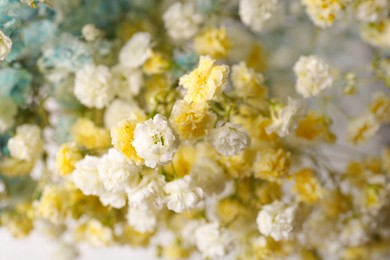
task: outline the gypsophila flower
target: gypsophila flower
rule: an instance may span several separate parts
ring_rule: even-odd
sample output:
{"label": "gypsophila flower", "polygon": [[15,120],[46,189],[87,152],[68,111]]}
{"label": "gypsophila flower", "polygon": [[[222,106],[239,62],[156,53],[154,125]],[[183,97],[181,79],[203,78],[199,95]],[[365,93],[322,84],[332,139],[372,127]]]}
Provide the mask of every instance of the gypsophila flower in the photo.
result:
{"label": "gypsophila flower", "polygon": [[106,206],[110,206],[110,207],[119,209],[124,207],[126,204],[126,197],[127,199],[126,193],[122,192],[103,191],[99,193],[99,199],[102,204],[102,205]]}
{"label": "gypsophila flower", "polygon": [[214,222],[215,223],[209,223],[202,225],[196,229],[195,233],[195,237],[196,245],[198,249],[202,254],[203,258],[209,258],[214,259],[222,257],[226,255],[233,250],[233,242],[234,240],[232,235],[225,229],[219,226],[219,224]]}
{"label": "gypsophila flower", "polygon": [[137,207],[131,206],[129,207],[127,215],[126,215],[128,223],[136,230],[143,233],[145,232],[149,232],[153,231],[156,227],[157,223],[157,212],[155,206],[153,205],[144,204],[142,207]]}
{"label": "gypsophila flower", "polygon": [[387,0],[358,0],[356,4],[356,16],[360,21],[367,22],[377,22],[381,20],[387,16],[390,5],[390,2]]}
{"label": "gypsophila flower", "polygon": [[240,154],[250,143],[250,139],[247,133],[240,131],[240,125],[235,124],[228,122],[222,126],[217,128],[211,129],[208,135],[208,140],[211,145],[216,149],[216,151],[224,156],[231,156]]}
{"label": "gypsophila flower", "polygon": [[93,24],[87,24],[83,26],[82,30],[82,34],[85,40],[89,42],[92,42],[96,40],[102,36],[102,31],[101,31]]}
{"label": "gypsophila flower", "polygon": [[241,19],[243,23],[251,28],[254,32],[259,32],[263,29],[266,22],[271,19],[272,15],[277,11],[278,0],[270,0],[266,1],[262,0],[240,0],[239,7],[239,14]]}
{"label": "gypsophila flower", "polygon": [[321,28],[327,28],[333,25],[334,21],[339,15],[343,9],[345,4],[348,0],[302,0],[302,3],[306,6],[306,10],[311,19],[315,25]]}
{"label": "gypsophila flower", "polygon": [[21,160],[31,161],[36,159],[40,157],[43,151],[44,147],[43,140],[41,134],[41,129],[35,125],[25,124],[17,127],[15,136],[8,140],[8,148],[12,157]]}
{"label": "gypsophila flower", "polygon": [[98,195],[103,189],[103,184],[99,176],[98,168],[99,162],[99,158],[92,156],[88,155],[81,160],[76,163],[74,171],[72,175],[73,181],[77,188],[78,188],[86,195]]}
{"label": "gypsophila flower", "polygon": [[203,190],[206,195],[212,195],[219,194],[224,191],[226,182],[226,177],[223,170],[220,165],[219,165],[214,161],[208,158],[203,158],[197,161],[192,167],[190,173],[191,178],[192,176],[192,181],[195,186],[199,187]]}
{"label": "gypsophila flower", "polygon": [[6,131],[15,124],[15,117],[17,113],[17,107],[15,103],[11,98],[4,96],[0,96],[0,133],[2,133]]}
{"label": "gypsophila flower", "polygon": [[163,15],[164,24],[170,37],[173,39],[178,40],[185,39],[183,40],[189,39],[197,33],[199,25],[202,21],[202,14],[197,13],[192,3],[184,3],[176,2],[167,9]]}
{"label": "gypsophila flower", "polygon": [[256,73],[253,69],[248,67],[246,63],[242,62],[233,66],[232,69],[231,79],[235,89],[236,89],[236,94],[241,97],[253,97],[264,96],[267,92],[265,88],[263,87],[264,77],[261,73]]}
{"label": "gypsophila flower", "polygon": [[145,113],[135,102],[131,102],[120,99],[115,99],[106,109],[104,115],[104,123],[107,128],[111,128],[116,126],[120,121],[127,119],[134,119],[132,120],[142,121],[146,119]]}
{"label": "gypsophila flower", "polygon": [[3,61],[11,50],[12,44],[12,40],[0,30],[0,61]]}
{"label": "gypsophila flower", "polygon": [[289,129],[293,116],[297,113],[299,108],[300,102],[296,100],[294,100],[289,97],[288,99],[288,103],[286,106],[276,105],[272,106],[271,109],[271,114],[272,124],[270,125],[266,128],[266,132],[269,134],[273,132],[275,132],[280,136],[285,136],[289,134]]}
{"label": "gypsophila flower", "polygon": [[119,60],[121,65],[128,68],[132,69],[137,68],[143,65],[148,58],[152,55],[151,44],[151,37],[149,33],[144,32],[140,32],[133,35],[131,39],[123,46],[119,54]]}
{"label": "gypsophila flower", "polygon": [[349,121],[347,128],[347,137],[349,141],[351,143],[356,145],[361,144],[367,141],[370,137],[374,136],[379,129],[380,126],[378,122],[372,114],[367,114],[360,117],[358,117]]}
{"label": "gypsophila flower", "polygon": [[296,86],[296,91],[300,94],[305,98],[316,96],[323,90],[332,86],[334,80],[331,74],[331,69],[327,63],[319,57],[312,55],[310,56],[301,56],[294,66],[293,69],[297,78]]}
{"label": "gypsophila flower", "polygon": [[274,201],[273,203],[263,206],[259,213],[257,217],[257,222],[260,233],[266,236],[270,236],[277,241],[289,239],[290,236],[293,229],[293,223],[295,212],[295,206],[289,206],[284,203],[280,201]]}
{"label": "gypsophila flower", "polygon": [[172,159],[176,151],[177,145],[177,141],[175,136],[173,132],[168,125],[167,119],[163,116],[158,114],[154,116],[154,118],[148,120],[143,123],[138,123],[135,129],[134,134],[134,138],[133,145],[138,155],[145,160],[145,165],[152,168],[156,167],[157,164],[165,164],[169,163]]}
{"label": "gypsophila flower", "polygon": [[74,93],[77,99],[84,105],[90,108],[96,108],[101,109],[108,105],[113,98],[115,94],[114,89],[111,85],[112,76],[110,70],[106,66],[102,65],[97,66],[93,65],[88,65],[76,73],[75,80]]}
{"label": "gypsophila flower", "polygon": [[143,76],[141,70],[137,69],[130,69],[124,66],[120,65],[116,65],[112,70],[113,76],[113,84],[115,87],[115,91],[118,96],[119,97],[126,100],[132,100],[134,96],[138,95],[142,86],[144,82]]}
{"label": "gypsophila flower", "polygon": [[182,178],[165,184],[164,191],[169,195],[165,198],[167,205],[168,209],[172,210],[178,213],[180,213],[186,210],[196,207],[200,200],[202,200],[204,196],[203,191],[201,188],[194,186],[192,180],[191,176],[187,175]]}

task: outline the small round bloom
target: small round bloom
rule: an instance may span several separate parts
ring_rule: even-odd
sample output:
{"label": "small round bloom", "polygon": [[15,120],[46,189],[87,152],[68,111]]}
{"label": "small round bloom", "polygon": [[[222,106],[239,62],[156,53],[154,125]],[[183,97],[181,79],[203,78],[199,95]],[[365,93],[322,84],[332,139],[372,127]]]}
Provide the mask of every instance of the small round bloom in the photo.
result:
{"label": "small round bloom", "polygon": [[270,19],[277,10],[278,0],[269,0],[265,1],[261,0],[241,0],[239,4],[239,14],[242,21],[245,25],[249,26],[252,30],[256,32],[260,32],[264,28],[264,24]]}
{"label": "small round bloom", "polygon": [[138,69],[130,69],[121,65],[117,65],[112,69],[113,77],[113,84],[115,87],[115,91],[118,97],[127,100],[131,100],[140,93],[141,87],[143,86],[144,82],[142,71]]}
{"label": "small round bloom", "polygon": [[195,234],[195,239],[197,248],[201,252],[203,257],[206,258],[216,259],[224,256],[231,252],[233,248],[233,242],[234,240],[232,235],[224,228],[220,227],[218,223],[208,223],[203,225],[202,225],[196,229]]}
{"label": "small round bloom", "polygon": [[305,98],[307,98],[315,96],[325,89],[331,87],[333,83],[333,78],[331,74],[331,69],[327,63],[319,57],[313,55],[311,56],[301,56],[294,66],[294,71],[297,78],[296,87],[296,91],[300,94]]}
{"label": "small round bloom", "polygon": [[193,185],[191,176],[187,175],[182,178],[165,184],[164,191],[168,194],[165,200],[166,200],[168,209],[172,210],[178,213],[180,213],[186,210],[191,209],[197,206],[199,202],[203,199],[204,195],[202,189]]}
{"label": "small round bloom", "polygon": [[41,136],[41,129],[35,125],[25,124],[17,127],[15,136],[8,140],[8,148],[12,157],[21,160],[31,161],[36,159],[42,154],[44,146],[43,140]]}
{"label": "small round bloom", "polygon": [[79,240],[83,240],[89,243],[91,246],[96,247],[106,247],[112,244],[113,240],[113,233],[111,229],[109,227],[105,226],[99,221],[95,219],[91,219],[87,221],[89,222],[84,223],[81,225],[75,230],[76,234],[75,234],[77,239]]}
{"label": "small round bloom", "polygon": [[222,126],[218,128],[213,129],[212,128],[208,134],[208,140],[211,145],[216,149],[218,153],[222,154],[224,156],[232,156],[240,154],[250,143],[250,139],[247,133],[240,131],[240,125],[235,124],[228,122]]}
{"label": "small round bloom", "polygon": [[5,96],[0,96],[0,134],[6,131],[15,124],[15,117],[17,113],[17,106],[14,101],[10,98]]}
{"label": "small round bloom", "polygon": [[365,41],[373,46],[386,49],[390,48],[390,40],[389,42],[390,34],[390,18],[388,18],[383,20],[376,23],[369,23],[363,26],[361,30],[361,35],[364,41]]}
{"label": "small round bloom", "polygon": [[195,35],[198,31],[199,25],[202,21],[202,17],[201,14],[197,13],[192,3],[184,3],[176,2],[167,9],[163,15],[163,19],[165,27],[167,30],[168,34],[172,39],[176,40],[189,39]]}
{"label": "small round bloom", "polygon": [[209,28],[200,32],[195,38],[194,43],[194,47],[197,53],[201,55],[209,55],[213,58],[217,59],[221,58],[226,57],[231,49],[231,42],[229,38],[225,29],[223,28]]}
{"label": "small round bloom", "polygon": [[219,194],[224,191],[226,182],[226,177],[224,171],[220,165],[214,161],[208,158],[201,158],[195,162],[191,169],[190,174],[192,181],[195,186],[199,187],[203,190],[206,195],[212,195]]}
{"label": "small round bloom", "polygon": [[290,236],[293,229],[293,222],[296,208],[293,206],[288,206],[284,203],[280,201],[274,201],[273,203],[265,205],[258,214],[257,219],[258,228],[261,234],[267,236],[271,236],[275,241],[287,240]]}
{"label": "small round bloom", "polygon": [[102,36],[102,31],[97,28],[94,24],[87,24],[83,26],[82,30],[82,34],[85,40],[89,42],[92,42],[96,40]]}
{"label": "small round bloom", "polygon": [[253,69],[248,67],[246,63],[242,62],[233,66],[232,69],[231,79],[237,95],[241,97],[262,97],[266,95],[267,89],[263,85],[264,80],[264,76],[260,73],[256,73]]}
{"label": "small round bloom", "polygon": [[212,99],[218,94],[222,93],[227,83],[227,78],[229,71],[228,66],[224,65],[214,65],[215,61],[207,56],[202,56],[200,58],[198,67],[192,71],[192,72],[181,77],[179,83],[182,86],[187,90],[184,100],[190,103],[193,102],[203,102],[208,101]]}
{"label": "small round bloom", "polygon": [[3,61],[11,50],[12,44],[12,40],[0,30],[0,61]]}
{"label": "small round bloom", "polygon": [[72,125],[71,131],[74,139],[77,144],[88,149],[104,149],[109,147],[111,142],[110,137],[108,130],[102,127],[99,127],[94,124],[94,122],[86,118],[79,118],[73,126]]}
{"label": "small round bloom", "polygon": [[75,166],[76,162],[82,159],[82,155],[81,152],[76,145],[77,144],[71,143],[66,143],[68,144],[63,144],[58,151],[56,155],[56,166],[59,171],[61,175],[66,175],[72,172],[75,168]]}
{"label": "small round bloom", "polygon": [[106,66],[102,65],[97,66],[93,65],[87,65],[76,73],[75,79],[74,92],[77,99],[84,105],[90,108],[96,108],[101,109],[108,105],[113,98],[115,94],[113,87],[111,86],[112,76],[110,70]]}
{"label": "small round bloom", "polygon": [[119,54],[119,60],[121,65],[128,68],[137,68],[143,65],[148,58],[152,55],[151,44],[151,37],[149,33],[144,32],[140,32],[133,35],[131,39],[123,46]]}
{"label": "small round bloom", "polygon": [[349,122],[347,128],[347,137],[350,143],[355,144],[355,145],[364,143],[365,142],[376,134],[380,127],[379,123],[378,122],[372,114],[367,114],[360,117],[354,119]]}
{"label": "small round bloom", "polygon": [[167,119],[163,116],[157,113],[152,120],[150,119],[143,123],[138,123],[134,131],[134,138],[133,145],[137,153],[140,157],[144,159],[146,166],[153,168],[155,168],[157,164],[165,164],[169,163],[172,159],[176,151],[177,146],[177,142],[176,138],[168,124]]}
{"label": "small round bloom", "polygon": [[73,181],[78,189],[79,188],[85,195],[99,195],[103,190],[103,185],[100,179],[98,170],[99,158],[97,157],[87,155],[85,158],[77,162],[75,168],[72,175]]}
{"label": "small round bloom", "polygon": [[122,192],[114,192],[105,190],[99,193],[99,199],[102,204],[102,205],[107,206],[118,209],[123,208],[126,204],[126,193]]}
{"label": "small round bloom", "polygon": [[121,121],[125,119],[129,119],[130,118],[138,121],[142,121],[146,119],[146,115],[144,111],[139,107],[135,101],[131,102],[129,101],[125,101],[121,99],[116,99],[106,108],[104,115],[104,124],[106,128],[110,129],[115,126]]}

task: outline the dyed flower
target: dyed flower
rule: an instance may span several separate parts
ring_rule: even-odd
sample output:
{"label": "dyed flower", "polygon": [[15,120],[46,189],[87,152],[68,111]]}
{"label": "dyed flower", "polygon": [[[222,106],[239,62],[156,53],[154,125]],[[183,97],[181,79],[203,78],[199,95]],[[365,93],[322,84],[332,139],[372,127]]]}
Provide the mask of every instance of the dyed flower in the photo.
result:
{"label": "dyed flower", "polygon": [[334,22],[344,8],[347,1],[345,0],[302,0],[302,3],[306,6],[306,10],[311,19],[315,25],[321,28],[327,28],[333,25]]}
{"label": "dyed flower", "polygon": [[327,63],[320,58],[316,56],[312,55],[313,56],[301,56],[294,66],[294,71],[297,78],[296,87],[296,91],[300,94],[305,98],[316,96],[322,91],[327,88],[331,87],[333,83],[333,78],[331,74],[331,69]]}
{"label": "dyed flower", "polygon": [[165,164],[169,163],[172,159],[176,151],[177,146],[177,142],[176,138],[173,133],[173,131],[169,128],[167,120],[164,116],[158,114],[152,119],[150,119],[143,123],[138,123],[134,131],[134,138],[133,145],[137,153],[140,157],[144,159],[145,165],[152,168],[155,168],[157,164]]}
{"label": "dyed flower", "polygon": [[270,149],[259,152],[255,161],[254,164],[255,177],[256,177],[270,181],[278,181],[282,178],[287,176],[289,172],[290,166],[290,152],[286,151],[282,149]]}
{"label": "dyed flower", "polygon": [[71,143],[66,143],[61,146],[57,153],[56,158],[56,166],[61,175],[66,175],[72,172],[75,168],[75,164],[80,160],[83,158],[81,152],[76,145],[77,144]]}

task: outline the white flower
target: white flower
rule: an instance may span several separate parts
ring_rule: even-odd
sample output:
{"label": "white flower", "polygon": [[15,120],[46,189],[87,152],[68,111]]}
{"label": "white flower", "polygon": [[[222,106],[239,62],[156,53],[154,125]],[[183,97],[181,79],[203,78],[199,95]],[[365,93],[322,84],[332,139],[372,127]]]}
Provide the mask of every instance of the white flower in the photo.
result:
{"label": "white flower", "polygon": [[6,131],[15,124],[15,117],[17,113],[17,107],[15,103],[11,98],[4,96],[0,96],[0,134]]}
{"label": "white flower", "polygon": [[291,122],[292,118],[297,112],[300,104],[299,101],[288,98],[288,105],[286,106],[276,105],[271,107],[271,114],[272,124],[270,125],[266,128],[266,132],[269,134],[273,132],[275,132],[281,137],[285,136],[289,134],[289,129]]}
{"label": "white flower", "polygon": [[249,26],[252,30],[256,32],[260,32],[264,27],[265,22],[270,19],[277,9],[278,0],[241,0],[239,4],[239,14],[242,21],[245,25]]}
{"label": "white flower", "polygon": [[376,134],[380,127],[380,125],[374,115],[370,114],[366,114],[359,117],[353,119],[348,122],[347,129],[347,138],[349,142],[356,145],[361,144],[365,142]]}
{"label": "white flower", "polygon": [[97,28],[94,24],[87,24],[83,26],[82,30],[82,34],[86,41],[91,42],[95,41],[97,39],[102,36],[102,31]]}
{"label": "white flower", "polygon": [[126,204],[126,193],[122,192],[115,192],[107,191],[103,191],[99,193],[99,199],[104,206],[110,206],[113,208],[118,208],[116,209],[123,208]]}
{"label": "white flower", "polygon": [[156,226],[157,222],[157,213],[158,213],[156,209],[153,205],[145,205],[141,207],[134,207],[130,206],[128,210],[127,216],[127,220],[130,226],[132,226],[136,231],[144,233],[145,232],[150,232],[154,230]]}
{"label": "white flower", "polygon": [[197,220],[191,220],[185,223],[180,233],[182,240],[183,244],[185,245],[194,246],[196,242],[194,239],[194,235],[197,229],[201,226],[205,224],[205,223],[204,219],[201,219]]}
{"label": "white flower", "polygon": [[210,159],[206,158],[202,158],[197,160],[195,164],[191,167],[190,175],[195,186],[200,187],[207,195],[211,195],[218,194],[224,191],[226,178],[223,169],[214,161]]}
{"label": "white flower", "polygon": [[113,75],[113,83],[116,89],[116,94],[121,98],[127,100],[132,100],[134,96],[138,95],[142,86],[144,82],[142,71],[138,69],[130,69],[121,65],[117,65],[112,69]]}
{"label": "white flower", "polygon": [[98,169],[99,162],[99,158],[97,157],[87,155],[85,158],[77,162],[75,166],[75,169],[72,175],[74,184],[75,183],[76,187],[80,189],[85,195],[96,195],[100,194],[103,190],[103,185],[100,179]]}
{"label": "white flower", "polygon": [[12,40],[7,36],[0,30],[0,61],[3,61],[11,50],[12,44]]}
{"label": "white flower", "polygon": [[164,190],[168,195],[165,199],[166,200],[168,209],[172,210],[178,213],[180,213],[186,210],[191,209],[197,206],[199,202],[204,197],[202,189],[193,185],[191,176],[187,175],[175,181],[170,182],[165,185]]}
{"label": "white flower", "polygon": [[275,241],[285,240],[289,238],[291,233],[293,229],[293,223],[295,211],[295,207],[291,206],[288,206],[284,203],[280,201],[274,201],[273,203],[263,206],[257,217],[257,223],[260,233],[266,236],[271,236]]}
{"label": "white flower", "polygon": [[202,16],[198,13],[196,11],[192,3],[188,3],[184,4],[179,2],[172,5],[167,9],[163,15],[164,25],[167,30],[170,37],[176,40],[185,39],[189,39],[197,33],[199,25],[202,21]]}
{"label": "white flower", "polygon": [[143,172],[142,180],[140,182],[136,187],[128,189],[127,192],[130,206],[134,207],[138,207],[142,205],[146,201],[153,198],[154,204],[158,207],[160,207],[162,203],[162,199],[164,195],[163,192],[163,188],[165,184],[165,177],[157,172],[153,170],[154,171]]}
{"label": "white flower", "polygon": [[131,39],[123,46],[119,54],[119,58],[120,64],[126,67],[131,68],[137,68],[143,65],[146,60],[150,57],[152,53],[151,46],[151,37],[149,33],[144,32],[140,32],[133,35]]}
{"label": "white flower", "polygon": [[145,165],[152,168],[155,168],[157,164],[165,164],[169,163],[172,159],[176,151],[177,145],[176,139],[171,128],[168,125],[167,119],[163,116],[159,114],[156,114],[153,119],[150,119],[143,123],[138,123],[135,128],[133,145],[138,155],[145,160]]}
{"label": "white flower", "polygon": [[41,156],[44,146],[43,140],[41,136],[41,129],[35,125],[25,124],[17,127],[15,136],[8,140],[8,148],[12,157],[21,160],[31,161],[36,159]]}
{"label": "white flower", "polygon": [[352,247],[361,245],[369,240],[369,235],[367,231],[367,228],[363,220],[358,218],[353,218],[343,225],[340,233],[340,237],[339,238],[341,243],[345,244]]}
{"label": "white flower", "polygon": [[125,101],[121,99],[115,99],[107,108],[105,111],[104,116],[104,123],[106,127],[106,128],[110,129],[115,126],[121,121],[125,119],[131,119],[138,120],[146,118],[145,112],[134,102],[136,101]]}
{"label": "white flower", "polygon": [[113,235],[112,230],[108,227],[103,225],[100,221],[93,219],[91,219],[86,223],[85,228],[84,238],[91,246],[96,247],[105,247],[110,245],[113,241]]}
{"label": "white flower", "polygon": [[235,124],[228,122],[221,127],[210,130],[208,134],[208,140],[211,145],[216,149],[216,151],[224,156],[231,156],[240,154],[250,143],[250,139],[247,133],[243,132],[239,130],[240,125]]}
{"label": "white flower", "polygon": [[323,90],[332,86],[334,80],[331,74],[331,69],[327,63],[317,56],[312,55],[310,56],[301,56],[294,66],[293,69],[297,78],[296,86],[296,91],[304,97],[307,98],[318,95]]}
{"label": "white flower", "polygon": [[102,65],[97,66],[93,65],[87,65],[76,73],[75,77],[74,94],[79,101],[84,105],[90,108],[96,108],[101,109],[108,105],[113,98],[115,94],[113,87],[111,86],[112,82],[112,76],[110,70],[106,66]]}
{"label": "white flower", "polygon": [[388,11],[390,7],[390,2],[387,0],[359,0],[356,9],[356,16],[360,21],[367,22],[377,22],[383,19],[388,15]]}
{"label": "white flower", "polygon": [[218,223],[209,223],[201,226],[196,230],[195,235],[195,239],[197,248],[201,252],[203,257],[213,259],[222,257],[228,254],[233,248],[233,237],[226,229],[219,227]]}
{"label": "white flower", "polygon": [[131,187],[135,186],[138,181],[139,177],[139,167],[133,164],[128,162],[124,156],[118,151],[116,149],[112,148],[101,158],[99,162],[98,169],[99,175],[104,186],[105,190],[113,192],[119,192],[124,191],[127,187]]}

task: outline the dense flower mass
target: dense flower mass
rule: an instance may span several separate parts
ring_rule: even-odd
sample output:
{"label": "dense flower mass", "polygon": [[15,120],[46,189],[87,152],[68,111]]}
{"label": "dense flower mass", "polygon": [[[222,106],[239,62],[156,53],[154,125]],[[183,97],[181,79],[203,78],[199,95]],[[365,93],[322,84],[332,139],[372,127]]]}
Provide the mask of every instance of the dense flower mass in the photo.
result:
{"label": "dense flower mass", "polygon": [[[390,110],[390,0],[61,0],[0,0],[0,228],[8,230],[15,238],[23,238],[32,233],[47,236],[59,247],[51,259],[91,258],[88,253],[101,253],[94,248],[114,247],[112,258],[134,258],[128,248],[146,249],[160,259],[222,259],[257,260],[280,259],[367,259],[384,260],[390,258],[390,156],[389,138]],[[1,247],[2,258],[7,258],[8,245]],[[93,248],[85,250],[85,243]]]}

